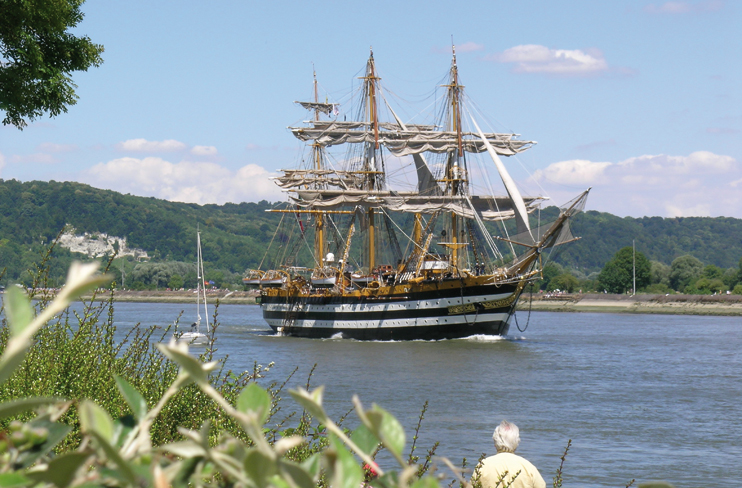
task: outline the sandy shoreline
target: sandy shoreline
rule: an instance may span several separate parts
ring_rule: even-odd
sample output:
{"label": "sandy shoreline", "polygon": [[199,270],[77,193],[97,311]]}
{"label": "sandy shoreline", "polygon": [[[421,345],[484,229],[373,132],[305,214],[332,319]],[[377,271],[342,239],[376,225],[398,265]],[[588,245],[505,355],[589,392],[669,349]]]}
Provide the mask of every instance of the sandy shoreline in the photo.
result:
{"label": "sandy shoreline", "polygon": [[[719,295],[715,296],[693,295],[638,295],[634,296],[603,294],[580,294],[548,296],[543,294],[534,294],[532,300],[530,294],[523,294],[518,304],[518,310],[565,312],[588,312],[662,314],[706,315],[742,316],[742,295]],[[128,290],[115,292],[115,300],[119,302],[171,303],[192,303],[195,299],[195,291],[133,291]],[[210,303],[216,303],[218,298],[220,304],[256,304],[257,291],[230,291],[217,290],[208,292],[207,296]],[[108,298],[108,294],[101,294],[96,298],[103,300]]]}
{"label": "sandy shoreline", "polygon": [[529,294],[524,294],[519,301],[518,310],[548,311],[559,312],[590,312],[658,314],[707,315],[734,316],[742,316],[742,295],[719,295],[715,296],[699,295],[638,295],[634,296],[602,294],[579,294],[551,296],[534,295],[531,302]]}

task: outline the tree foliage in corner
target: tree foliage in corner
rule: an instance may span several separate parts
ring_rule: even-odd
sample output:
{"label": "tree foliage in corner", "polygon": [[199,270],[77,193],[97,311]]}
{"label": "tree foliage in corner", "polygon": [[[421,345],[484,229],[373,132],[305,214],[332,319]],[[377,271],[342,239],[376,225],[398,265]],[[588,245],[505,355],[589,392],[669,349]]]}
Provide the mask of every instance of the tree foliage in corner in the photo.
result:
{"label": "tree foliage in corner", "polygon": [[2,123],[22,129],[27,125],[27,120],[33,120],[48,112],[52,117],[67,111],[67,107],[75,104],[78,98],[70,74],[75,71],[85,71],[92,66],[98,67],[102,62],[103,46],[94,43],[86,36],[76,37],[67,30],[76,27],[85,17],[79,8],[85,0],[0,0],[0,109],[7,113]]}

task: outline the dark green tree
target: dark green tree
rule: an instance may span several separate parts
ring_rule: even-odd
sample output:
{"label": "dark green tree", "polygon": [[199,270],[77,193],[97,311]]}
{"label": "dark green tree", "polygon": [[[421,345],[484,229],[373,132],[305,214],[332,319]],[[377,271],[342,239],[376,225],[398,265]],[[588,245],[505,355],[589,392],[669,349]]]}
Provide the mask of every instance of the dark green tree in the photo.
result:
{"label": "dark green tree", "polygon": [[[632,247],[624,247],[617,252],[612,259],[608,262],[600,273],[598,279],[599,288],[604,289],[611,293],[622,293],[632,289],[634,276],[634,252]],[[635,260],[636,266],[636,285],[637,289],[641,289],[647,286],[651,283],[651,263],[642,252],[636,252]]]}
{"label": "dark green tree", "polygon": [[547,291],[553,291],[558,290],[565,292],[572,293],[578,289],[579,285],[579,281],[576,277],[569,273],[562,273],[552,278],[549,282],[547,287]]}
{"label": "dark green tree", "polygon": [[168,282],[168,287],[173,290],[177,290],[183,287],[184,283],[184,281],[182,277],[178,274],[173,274]]}
{"label": "dark green tree", "polygon": [[690,255],[677,257],[671,264],[671,271],[669,277],[671,287],[678,291],[683,291],[689,285],[693,284],[702,274],[704,267],[702,262],[698,259]]}
{"label": "dark green tree", "polygon": [[671,268],[667,265],[661,262],[657,261],[650,261],[651,265],[651,284],[661,284],[669,286],[669,276]]}
{"label": "dark green tree", "polygon": [[0,0],[0,108],[6,115],[2,123],[22,129],[27,125],[26,119],[33,120],[48,112],[52,117],[67,111],[68,106],[74,105],[78,98],[75,92],[76,86],[69,75],[76,71],[85,71],[92,66],[98,67],[102,62],[103,46],[94,43],[86,36],[76,37],[68,31],[78,26],[84,16],[79,8],[85,0]]}

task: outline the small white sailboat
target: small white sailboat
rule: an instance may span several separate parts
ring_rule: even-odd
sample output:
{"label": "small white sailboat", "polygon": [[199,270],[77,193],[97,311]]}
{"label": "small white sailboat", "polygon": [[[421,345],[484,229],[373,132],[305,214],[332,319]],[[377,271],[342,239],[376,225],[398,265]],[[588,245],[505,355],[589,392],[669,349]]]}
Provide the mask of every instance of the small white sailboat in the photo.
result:
{"label": "small white sailboat", "polygon": [[[196,321],[190,325],[190,330],[186,331],[181,334],[176,333],[176,338],[178,342],[183,342],[192,345],[206,345],[209,339],[207,335],[210,331],[208,308],[206,297],[206,290],[204,284],[203,260],[202,256],[200,236],[200,231],[197,231],[197,287],[196,292],[197,296],[196,305]],[[206,334],[201,332],[201,322],[202,318],[200,314],[202,305],[206,323]]]}

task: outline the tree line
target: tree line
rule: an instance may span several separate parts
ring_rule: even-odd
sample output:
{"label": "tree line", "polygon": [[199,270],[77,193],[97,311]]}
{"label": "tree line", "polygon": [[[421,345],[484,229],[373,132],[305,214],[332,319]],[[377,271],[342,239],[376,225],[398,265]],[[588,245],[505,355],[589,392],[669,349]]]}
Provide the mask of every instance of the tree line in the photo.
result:
{"label": "tree line", "polygon": [[669,265],[659,261],[651,260],[641,251],[635,251],[634,247],[628,246],[616,252],[600,271],[586,275],[575,269],[569,269],[555,262],[545,264],[543,271],[543,277],[536,285],[542,291],[585,292],[604,292],[618,294],[631,292],[657,294],[679,293],[690,294],[719,294],[728,293],[742,295],[742,257],[736,267],[722,268],[713,264],[705,264],[693,255],[685,255],[675,258]]}

